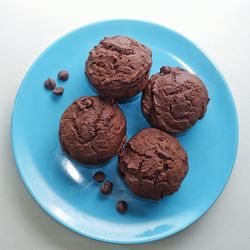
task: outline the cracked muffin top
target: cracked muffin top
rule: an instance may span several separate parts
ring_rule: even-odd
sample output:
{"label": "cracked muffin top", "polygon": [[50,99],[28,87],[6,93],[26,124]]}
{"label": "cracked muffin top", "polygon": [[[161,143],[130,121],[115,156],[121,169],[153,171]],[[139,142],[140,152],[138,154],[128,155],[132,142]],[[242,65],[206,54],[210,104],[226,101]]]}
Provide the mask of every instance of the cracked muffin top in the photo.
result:
{"label": "cracked muffin top", "polygon": [[126,120],[123,113],[115,101],[113,100],[96,96],[88,96],[86,97],[82,97],[76,100],[66,109],[61,118],[59,132],[60,142],[63,150],[72,158],[80,163],[93,165],[96,164],[101,164],[109,160],[118,153],[126,140]]}
{"label": "cracked muffin top", "polygon": [[[85,72],[89,80],[100,93],[101,94],[119,99],[129,97],[138,93],[144,88],[148,79],[148,74],[152,64],[152,54],[151,50],[134,39],[124,36],[114,36],[112,37],[106,37],[96,46],[90,51],[88,58],[85,64]],[[132,93],[128,93],[131,88]]]}
{"label": "cracked muffin top", "polygon": [[207,90],[200,78],[186,70],[176,67],[162,67],[159,73],[152,75],[149,83],[143,92],[142,99],[142,110],[144,115],[151,125],[164,131],[172,133],[176,133],[183,132],[195,124],[196,121],[204,117],[209,99]]}
{"label": "cracked muffin top", "polygon": [[177,139],[160,130],[152,128],[148,128],[141,131],[129,140],[122,151],[119,156],[119,172],[121,176],[132,191],[139,196],[146,198],[157,200],[162,199],[165,195],[169,195],[177,191],[188,170],[188,158],[186,153],[177,140]]}

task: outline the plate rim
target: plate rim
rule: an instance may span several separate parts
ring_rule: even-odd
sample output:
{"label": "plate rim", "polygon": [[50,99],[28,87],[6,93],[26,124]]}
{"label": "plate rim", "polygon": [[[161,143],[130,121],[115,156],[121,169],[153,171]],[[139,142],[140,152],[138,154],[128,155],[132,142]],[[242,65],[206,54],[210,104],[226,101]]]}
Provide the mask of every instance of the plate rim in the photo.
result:
{"label": "plate rim", "polygon": [[[195,222],[209,210],[214,204],[220,196],[226,187],[231,175],[234,168],[237,155],[239,140],[239,127],[237,111],[236,105],[231,91],[228,83],[222,73],[218,67],[211,58],[207,55],[205,51],[198,46],[192,40],[178,32],[164,25],[154,22],[144,20],[140,19],[128,19],[107,19],[94,22],[90,22],[84,25],[78,27],[66,33],[60,37],[49,44],[29,66],[28,70],[23,78],[19,87],[18,88],[13,106],[13,109],[11,117],[11,142],[13,155],[15,160],[15,164],[19,174],[25,187],[31,195],[34,201],[52,218],[58,223],[75,232],[82,236],[88,237],[90,239],[115,244],[141,244],[151,242],[165,238],[180,232]],[[193,46],[197,48],[201,54],[206,57],[215,69],[223,82],[227,90],[232,107],[233,114],[234,118],[235,132],[235,143],[233,153],[233,157],[234,159],[230,168],[230,172],[221,190],[218,194],[216,198],[204,211],[200,212],[196,218],[189,221],[185,224],[178,228],[170,232],[166,231],[160,234],[148,236],[138,239],[115,240],[87,233],[81,230],[79,230],[69,225],[50,211],[33,191],[31,186],[29,186],[28,181],[25,176],[22,170],[21,163],[17,153],[17,148],[15,144],[14,133],[14,129],[15,115],[17,104],[21,94],[26,79],[30,73],[37,64],[40,59],[49,50],[60,41],[72,34],[82,29],[101,24],[110,23],[114,23],[116,22],[123,22],[125,23],[130,22],[131,24],[135,22],[144,25],[148,25],[155,26],[159,28],[164,29],[176,35],[185,40]]]}

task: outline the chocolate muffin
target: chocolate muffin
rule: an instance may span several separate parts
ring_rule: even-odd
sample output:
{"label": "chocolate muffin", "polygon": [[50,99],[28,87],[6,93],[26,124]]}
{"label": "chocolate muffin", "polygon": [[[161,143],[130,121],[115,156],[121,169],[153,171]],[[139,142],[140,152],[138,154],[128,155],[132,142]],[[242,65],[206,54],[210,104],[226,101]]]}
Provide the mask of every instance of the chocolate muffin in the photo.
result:
{"label": "chocolate muffin", "polygon": [[119,152],[126,140],[126,120],[123,113],[115,101],[113,100],[96,96],[85,96],[87,97],[82,97],[76,100],[66,109],[61,118],[59,132],[60,142],[63,150],[73,159],[80,163],[94,165],[103,163],[109,160]]}
{"label": "chocolate muffin", "polygon": [[129,140],[119,156],[119,173],[120,175],[131,190],[138,196],[155,200],[160,200],[166,195],[170,195],[177,191],[188,171],[188,156],[177,140],[177,139],[160,130],[152,128],[148,128],[141,131]]}
{"label": "chocolate muffin", "polygon": [[111,37],[106,37],[96,46],[90,51],[88,58],[85,64],[85,72],[88,79],[101,95],[117,99],[125,99],[134,96],[144,89],[148,81],[149,71],[152,64],[152,54],[150,49],[133,39],[125,36],[115,36]]}
{"label": "chocolate muffin", "polygon": [[144,116],[152,126],[167,132],[174,133],[183,132],[195,124],[196,121],[204,117],[209,99],[207,90],[201,79],[186,70],[176,67],[162,67],[159,73],[152,75],[148,85],[143,92],[141,105]]}

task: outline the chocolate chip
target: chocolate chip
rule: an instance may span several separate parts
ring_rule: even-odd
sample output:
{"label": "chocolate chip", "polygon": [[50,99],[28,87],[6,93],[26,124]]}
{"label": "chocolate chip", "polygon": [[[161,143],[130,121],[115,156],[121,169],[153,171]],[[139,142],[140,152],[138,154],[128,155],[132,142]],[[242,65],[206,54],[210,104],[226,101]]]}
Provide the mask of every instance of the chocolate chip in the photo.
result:
{"label": "chocolate chip", "polygon": [[113,188],[113,184],[111,182],[107,181],[101,186],[100,190],[102,193],[106,195],[111,193]]}
{"label": "chocolate chip", "polygon": [[59,72],[58,75],[58,79],[60,79],[62,81],[67,81],[69,77],[69,73],[67,71],[63,70]]}
{"label": "chocolate chip", "polygon": [[93,105],[93,101],[91,99],[88,99],[84,100],[85,107],[88,108],[92,106]]}
{"label": "chocolate chip", "polygon": [[62,95],[64,91],[64,88],[62,87],[56,87],[53,91],[54,94],[57,95]]}
{"label": "chocolate chip", "polygon": [[127,211],[128,207],[128,205],[126,201],[120,200],[122,201],[118,201],[116,207],[117,211],[122,214],[123,214]]}
{"label": "chocolate chip", "polygon": [[167,66],[164,66],[160,68],[160,73],[167,74],[169,74],[171,72],[171,68]]}
{"label": "chocolate chip", "polygon": [[56,87],[56,83],[53,79],[49,78],[44,82],[45,89],[46,88],[50,90],[52,90]]}
{"label": "chocolate chip", "polygon": [[106,178],[105,173],[104,173],[100,171],[96,172],[93,176],[93,179],[98,182],[103,182],[105,179]]}

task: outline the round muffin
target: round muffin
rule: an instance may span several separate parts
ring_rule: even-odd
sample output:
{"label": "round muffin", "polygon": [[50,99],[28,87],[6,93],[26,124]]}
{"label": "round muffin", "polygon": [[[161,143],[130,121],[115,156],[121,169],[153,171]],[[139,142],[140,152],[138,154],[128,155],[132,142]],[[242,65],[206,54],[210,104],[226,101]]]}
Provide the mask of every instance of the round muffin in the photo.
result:
{"label": "round muffin", "polygon": [[204,117],[209,99],[207,90],[200,78],[186,70],[176,67],[162,67],[159,72],[151,76],[149,83],[143,92],[141,105],[144,116],[152,126],[167,132],[174,133],[183,132],[195,124],[196,121]]}
{"label": "round muffin", "polygon": [[87,97],[82,97],[74,101],[64,112],[61,118],[59,132],[60,142],[63,150],[73,159],[80,163],[94,165],[101,164],[109,160],[119,152],[126,140],[126,120],[123,113],[115,101],[113,100],[96,96],[85,96]]}
{"label": "round muffin", "polygon": [[152,64],[152,54],[150,49],[133,39],[125,36],[115,36],[111,37],[106,37],[96,46],[90,51],[88,58],[85,64],[85,72],[88,79],[101,95],[117,99],[125,99],[134,96],[144,89],[148,81],[149,71]]}
{"label": "round muffin", "polygon": [[177,191],[188,171],[188,156],[177,140],[177,139],[160,130],[152,128],[148,128],[141,131],[129,140],[119,155],[119,173],[120,175],[131,190],[138,196],[155,200],[160,200],[166,195],[170,195]]}

